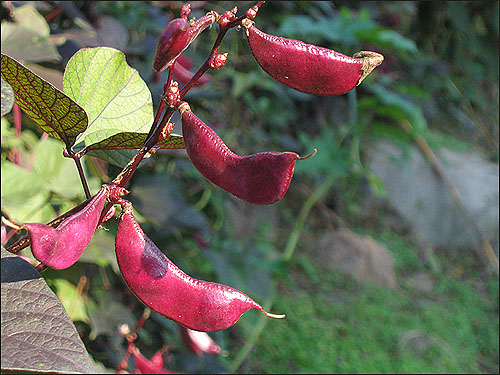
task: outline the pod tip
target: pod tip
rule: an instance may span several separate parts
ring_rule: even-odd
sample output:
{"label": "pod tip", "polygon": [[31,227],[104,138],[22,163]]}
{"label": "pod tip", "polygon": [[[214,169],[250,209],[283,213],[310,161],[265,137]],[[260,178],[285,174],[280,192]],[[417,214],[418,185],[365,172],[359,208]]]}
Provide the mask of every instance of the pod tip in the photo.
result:
{"label": "pod tip", "polygon": [[356,86],[358,86],[372,71],[384,61],[384,56],[378,53],[370,51],[359,51],[352,56],[355,58],[363,58],[362,68],[361,69],[363,72]]}
{"label": "pod tip", "polygon": [[309,154],[303,157],[299,157],[296,159],[301,160],[305,160],[311,158],[316,155],[316,154],[318,151],[315,147],[314,150]]}
{"label": "pod tip", "polygon": [[264,311],[266,310],[261,309],[260,311],[265,315],[272,318],[278,319],[282,319],[286,317],[286,314],[275,314]]}

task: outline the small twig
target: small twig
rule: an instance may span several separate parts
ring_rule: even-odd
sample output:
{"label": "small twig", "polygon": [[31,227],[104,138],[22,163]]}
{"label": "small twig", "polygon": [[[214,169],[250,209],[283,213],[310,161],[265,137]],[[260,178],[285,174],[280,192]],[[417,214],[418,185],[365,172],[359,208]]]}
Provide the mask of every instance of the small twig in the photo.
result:
{"label": "small twig", "polygon": [[419,148],[431,165],[434,170],[444,183],[453,197],[457,205],[473,229],[480,243],[483,254],[498,276],[499,272],[499,261],[491,245],[478,226],[474,219],[469,212],[464,203],[462,196],[456,186],[445,173],[436,155],[432,150],[426,140],[420,135],[415,133],[413,128],[409,121],[404,120],[400,122],[401,127],[411,136],[412,136]]}
{"label": "small twig", "polygon": [[[75,162],[82,184],[85,194],[87,199],[91,198],[91,194],[85,176],[81,162],[80,157],[76,156],[72,158]],[[73,155],[79,155],[77,154],[73,153]]]}
{"label": "small twig", "polygon": [[292,257],[296,247],[300,233],[310,212],[313,207],[324,194],[330,189],[334,182],[339,176],[335,173],[329,176],[306,200],[303,204],[300,212],[298,216],[293,229],[289,236],[283,252],[281,257],[283,261],[288,262]]}
{"label": "small twig", "polygon": [[63,156],[72,158],[75,162],[84,191],[87,199],[89,199],[91,196],[90,192],[86,179],[80,159],[84,155],[79,153],[75,153],[70,147],[67,147],[63,152]]}

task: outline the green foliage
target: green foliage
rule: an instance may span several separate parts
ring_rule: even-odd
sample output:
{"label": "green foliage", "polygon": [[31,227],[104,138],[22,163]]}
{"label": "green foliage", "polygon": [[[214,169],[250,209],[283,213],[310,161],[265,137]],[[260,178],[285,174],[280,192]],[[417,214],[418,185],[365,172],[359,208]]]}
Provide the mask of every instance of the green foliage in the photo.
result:
{"label": "green foliage", "polygon": [[[399,126],[404,120],[434,148],[477,149],[498,162],[498,37],[498,3],[363,3],[340,7],[328,2],[266,2],[255,21],[264,31],[313,43],[348,54],[368,48],[384,53],[386,60],[357,89],[341,97],[321,98],[291,90],[268,77],[253,60],[242,31],[230,31],[219,52],[230,52],[225,68],[211,72],[211,84],[191,91],[188,98],[199,115],[211,121],[229,146],[248,153],[269,149],[295,151],[304,155],[318,148],[315,158],[296,162],[296,174],[287,197],[276,205],[276,216],[257,210],[260,226],[251,225],[251,212],[242,209],[243,225],[229,214],[228,206],[234,203],[229,196],[204,180],[182,154],[157,152],[146,170],[138,170],[130,186],[139,221],[158,246],[195,277],[226,283],[254,296],[273,312],[288,314],[284,321],[268,321],[258,311],[245,314],[234,329],[211,335],[229,354],[228,358],[191,356],[181,344],[176,325],[154,313],[139,335],[141,350],[150,356],[165,343],[171,348],[171,369],[187,372],[449,372],[498,372],[498,279],[473,272],[476,265],[469,253],[453,259],[427,252],[387,227],[367,228],[362,213],[365,188],[381,198],[384,188],[363,162],[373,142],[383,138],[408,149],[413,139]],[[122,38],[120,50],[108,47],[83,49],[71,58],[66,70],[64,92],[87,111],[90,123],[65,140],[72,145],[76,136],[78,149],[120,166],[128,161],[143,140],[152,119],[152,99],[158,101],[165,75],[157,83],[152,80],[151,64],[158,35],[163,29],[170,11],[177,17],[179,9],[163,8],[155,3],[118,1],[86,4],[98,17],[110,17],[127,28],[131,38]],[[41,132],[24,117],[21,134],[17,138],[8,102],[10,91],[4,84],[4,59],[2,55],[2,213],[17,222],[46,222],[85,199],[72,161],[62,158],[62,145],[51,139],[39,140]],[[98,230],[78,264],[63,272],[45,271],[63,301],[73,292],[83,274],[90,280],[88,291],[76,296],[78,303],[87,298],[86,308],[73,311],[80,333],[95,360],[109,368],[116,367],[125,351],[115,328],[124,322],[134,327],[144,308],[128,291],[118,274],[113,242],[116,219],[103,224],[109,231]],[[362,284],[333,270],[325,272],[315,263],[314,254],[302,254],[302,242],[324,232],[328,215],[337,216],[343,225],[352,226],[386,244],[393,256],[400,289],[388,290]],[[28,6],[16,8],[13,22],[2,22],[2,53],[23,61],[36,61],[53,68],[60,58],[45,18]],[[205,31],[186,53],[198,66],[216,36],[214,29]],[[64,15],[50,23],[69,40],[80,43],[64,24],[85,25],[82,19]],[[330,178],[335,180],[330,190],[305,211],[304,202]],[[91,158],[82,159],[93,192],[101,185]],[[423,272],[435,282],[430,292],[419,291],[412,277]],[[229,3],[209,3],[202,9],[194,9],[192,15],[201,16],[207,9],[226,10]],[[173,135],[162,142],[162,148],[182,148],[182,137]],[[288,243],[294,243],[290,264],[278,260]],[[11,162],[13,149],[20,151],[21,165]],[[104,163],[104,176],[120,171]],[[385,212],[377,212],[376,222],[383,222]],[[303,211],[308,213],[301,220],[302,225],[294,227]],[[70,126],[50,122],[57,130]]]}
{"label": "green foliage", "polygon": [[14,94],[12,88],[2,77],[1,80],[1,115],[2,117],[11,111],[12,108],[14,103]]}
{"label": "green foliage", "polygon": [[40,127],[40,128],[51,136],[64,142],[68,148],[74,144],[77,136],[87,128],[88,121],[86,111],[67,96],[52,85],[10,57],[2,54],[1,59],[1,72],[2,76],[13,88],[16,102]]}
{"label": "green foliage", "polygon": [[[494,309],[498,304],[498,297],[493,290],[483,299],[474,285],[458,280],[451,275],[441,275],[441,280],[434,289],[437,299],[430,294],[423,294],[412,288],[397,291],[361,285],[350,277],[340,275],[335,271],[324,272],[317,265],[307,262],[309,269],[304,268],[299,258],[292,270],[293,280],[308,280],[310,287],[304,288],[304,282],[297,284],[288,283],[280,286],[280,298],[275,301],[274,310],[287,312],[287,325],[268,324],[260,337],[255,354],[256,361],[251,361],[245,372],[280,373],[348,373],[479,372],[492,370],[498,357],[495,351],[498,346],[498,317]],[[389,243],[380,238],[394,254],[409,252],[404,240],[393,234]],[[415,263],[404,261],[407,267]]]}
{"label": "green foliage", "polygon": [[[78,142],[88,145],[99,142],[116,134],[126,131],[130,132],[147,133],[153,120],[153,114],[151,94],[138,72],[127,64],[124,53],[112,48],[103,47],[99,48],[82,49],[72,56],[66,68],[64,78],[65,92],[84,108],[89,117],[89,126],[79,138]],[[115,161],[113,157],[105,158],[105,152],[100,154],[102,158]],[[124,166],[130,158],[121,160],[120,166]]]}

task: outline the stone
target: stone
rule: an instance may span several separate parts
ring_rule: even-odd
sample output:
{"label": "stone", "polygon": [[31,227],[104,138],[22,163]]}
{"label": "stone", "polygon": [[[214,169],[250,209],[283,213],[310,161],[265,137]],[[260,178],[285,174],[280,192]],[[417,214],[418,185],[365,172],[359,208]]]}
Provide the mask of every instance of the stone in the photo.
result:
{"label": "stone", "polygon": [[[400,148],[389,142],[378,142],[370,151],[369,164],[372,171],[382,182],[387,192],[387,198],[390,204],[409,225],[412,237],[422,244],[449,249],[466,250],[479,245],[478,237],[466,215],[458,206],[450,191],[419,150],[413,146],[409,146],[406,153]],[[474,152],[457,152],[442,148],[436,154],[445,173],[459,191],[470,216],[498,253],[499,229],[499,166],[495,163],[486,160]]]}
{"label": "stone", "polygon": [[314,245],[314,259],[318,262],[320,266],[327,268],[334,268],[361,281],[368,282],[394,289],[398,286],[396,279],[393,260],[392,256],[386,246],[377,242],[372,238],[368,236],[360,236],[348,229],[340,229],[332,232],[328,232],[323,236]]}

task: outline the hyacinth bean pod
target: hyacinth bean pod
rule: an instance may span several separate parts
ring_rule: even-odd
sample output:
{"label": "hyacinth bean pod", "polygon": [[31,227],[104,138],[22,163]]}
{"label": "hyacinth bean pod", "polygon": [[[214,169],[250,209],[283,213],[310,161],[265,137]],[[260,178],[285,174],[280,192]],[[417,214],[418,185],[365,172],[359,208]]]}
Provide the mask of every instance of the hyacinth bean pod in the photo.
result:
{"label": "hyacinth bean pod", "polygon": [[329,49],[305,43],[301,41],[266,34],[255,27],[254,22],[245,18],[242,23],[246,30],[247,37],[251,50],[259,65],[272,77],[278,81],[294,89],[311,94],[320,95],[338,95],[346,93],[362,82],[370,72],[383,62],[384,58],[381,54],[369,51],[361,51],[350,57]]}
{"label": "hyacinth bean pod", "polygon": [[23,226],[27,229],[30,237],[32,254],[37,260],[49,267],[56,269],[64,269],[69,267],[75,263],[80,257],[90,242],[98,224],[105,203],[110,191],[108,186],[104,185],[82,210],[67,218],[56,228],[40,223],[28,223]]}
{"label": "hyacinth bean pod", "polygon": [[257,309],[268,316],[278,318],[284,317],[265,312],[261,306],[243,293],[235,289],[221,284],[194,279],[187,275],[170,261],[144,233],[133,215],[132,205],[124,201],[123,208],[117,232],[115,245],[118,264],[123,277],[127,285],[140,300],[151,309],[184,326],[193,330],[206,332],[227,329],[235,323],[243,313],[251,309]]}
{"label": "hyacinth bean pod", "polygon": [[177,18],[172,20],[165,28],[158,41],[156,52],[153,64],[153,71],[158,72],[165,70],[191,43],[204,29],[212,24],[217,18],[215,12],[210,12],[196,21],[188,21],[183,18]]}
{"label": "hyacinth bean pod", "polygon": [[[154,357],[150,360],[143,356],[139,350],[136,347],[133,353],[134,361],[136,368],[136,374],[178,374],[178,372],[171,371],[163,368],[163,358],[160,363],[155,363]],[[154,355],[160,354],[159,358],[161,358],[161,353],[157,353]]]}
{"label": "hyacinth bean pod", "polygon": [[182,339],[184,343],[192,352],[198,356],[201,356],[203,352],[209,354],[217,354],[221,352],[220,346],[205,332],[201,332],[189,329],[183,326],[179,325],[180,334]]}
{"label": "hyacinth bean pod", "polygon": [[[175,80],[184,85],[188,83],[190,79],[194,76],[194,73],[188,70],[183,64],[184,59],[180,59],[182,55],[177,59],[173,69],[173,76]],[[207,75],[203,75],[195,82],[193,86],[198,86],[196,87],[202,86],[210,82],[211,78]]]}
{"label": "hyacinth bean pod", "polygon": [[289,188],[293,174],[296,160],[302,160],[312,156],[316,152],[304,158],[293,152],[265,152],[244,156],[236,155],[225,145],[220,137],[191,111],[188,104],[184,102],[179,107],[181,114],[183,136],[187,153],[192,163],[204,177],[216,185],[237,197],[250,203],[260,205],[271,204],[281,199]]}

